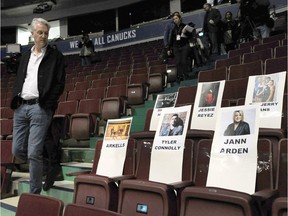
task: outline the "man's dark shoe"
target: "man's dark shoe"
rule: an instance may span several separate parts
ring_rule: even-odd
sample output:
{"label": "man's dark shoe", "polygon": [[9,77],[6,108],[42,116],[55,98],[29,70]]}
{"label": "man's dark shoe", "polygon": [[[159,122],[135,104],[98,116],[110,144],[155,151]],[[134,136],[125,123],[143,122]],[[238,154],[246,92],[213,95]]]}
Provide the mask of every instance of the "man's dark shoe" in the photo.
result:
{"label": "man's dark shoe", "polygon": [[45,182],[43,186],[43,190],[46,191],[48,191],[53,185],[55,181],[57,176],[58,176],[59,173],[60,175],[62,168],[61,170],[61,166],[57,164],[58,165],[54,165],[47,174]]}

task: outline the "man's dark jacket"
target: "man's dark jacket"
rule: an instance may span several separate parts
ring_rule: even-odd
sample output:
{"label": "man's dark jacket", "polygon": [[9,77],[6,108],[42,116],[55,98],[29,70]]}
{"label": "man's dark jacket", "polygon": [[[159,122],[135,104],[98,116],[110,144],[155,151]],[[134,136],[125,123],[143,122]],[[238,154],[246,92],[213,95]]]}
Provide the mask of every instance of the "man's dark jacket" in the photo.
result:
{"label": "man's dark jacket", "polygon": [[[64,58],[63,54],[56,49],[48,45],[46,52],[39,66],[38,75],[39,105],[43,108],[54,112],[56,109],[58,104],[58,100],[64,89],[65,85],[65,73]],[[11,104],[11,109],[17,109],[20,101],[20,97],[27,72],[28,63],[30,58],[31,52],[31,48],[27,52],[22,55],[18,69],[17,74],[16,80],[14,84],[13,93]]]}

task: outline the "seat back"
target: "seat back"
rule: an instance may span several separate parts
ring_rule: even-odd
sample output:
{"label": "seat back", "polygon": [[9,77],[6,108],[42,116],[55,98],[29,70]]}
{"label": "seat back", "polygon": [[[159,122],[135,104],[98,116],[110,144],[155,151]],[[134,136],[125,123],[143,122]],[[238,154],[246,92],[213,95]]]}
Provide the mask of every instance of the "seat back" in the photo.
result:
{"label": "seat back", "polygon": [[0,157],[1,163],[1,186],[0,191],[2,199],[4,196],[4,194],[6,194],[10,192],[10,187],[12,182],[10,181],[12,172],[11,166],[13,162],[12,147],[12,140],[1,140],[0,144],[1,158]]}
{"label": "seat back", "polygon": [[282,40],[286,38],[286,33],[282,33],[280,34],[275,35],[265,38],[263,38],[262,41],[263,44],[268,43],[275,41]]}
{"label": "seat back", "polygon": [[127,76],[121,76],[117,77],[112,77],[110,83],[111,87],[113,85],[120,85],[124,84],[128,85],[129,77]]}
{"label": "seat back", "polygon": [[228,53],[228,58],[235,57],[233,56],[238,56],[240,55],[241,57],[241,59],[244,53],[248,53],[252,52],[252,47],[250,46],[248,46],[243,48],[232,50],[231,49]]}
{"label": "seat back", "polygon": [[103,78],[101,79],[97,79],[92,81],[91,88],[105,87],[109,86],[110,82],[110,79],[108,78]]}
{"label": "seat back", "polygon": [[256,61],[244,64],[238,65],[231,65],[229,68],[228,79],[230,80],[243,78],[255,75],[262,75],[263,73],[263,62],[262,60],[258,60]]}
{"label": "seat back", "polygon": [[38,215],[47,216],[62,216],[64,205],[63,201],[52,197],[42,195],[27,193],[22,193],[19,199],[19,200],[16,212],[16,216],[28,216],[26,215],[33,216],[40,216]]}
{"label": "seat back", "polygon": [[91,80],[87,80],[80,82],[76,82],[75,85],[75,90],[88,90],[86,89],[90,88],[91,82]]}
{"label": "seat back", "polygon": [[77,216],[81,215],[86,216],[121,216],[123,215],[112,211],[111,211],[99,208],[94,208],[86,206],[73,204],[68,204],[65,208],[64,215],[62,216]]}
{"label": "seat back", "polygon": [[195,99],[197,90],[197,86],[180,86],[178,89],[178,94],[177,99],[175,105],[177,107],[179,106],[190,105],[194,104]]}
{"label": "seat back", "polygon": [[261,40],[259,39],[254,39],[256,40],[246,42],[244,43],[240,43],[239,46],[240,49],[247,47],[253,47],[253,46],[261,43]]}
{"label": "seat back", "polygon": [[219,59],[215,61],[215,69],[219,68],[224,67],[228,68],[230,65],[234,65],[241,64],[241,56],[239,55],[235,56],[234,56],[230,58],[224,59]]}
{"label": "seat back", "polygon": [[288,139],[286,138],[284,138],[279,141],[278,150],[278,162],[277,166],[276,183],[276,188],[279,192],[281,197],[287,197],[287,167],[288,153],[288,149],[287,147],[288,143]]}
{"label": "seat back", "polygon": [[55,114],[58,115],[71,115],[77,112],[78,108],[78,106],[79,102],[77,101],[63,101],[58,103],[58,107]]}
{"label": "seat back", "polygon": [[225,82],[225,86],[223,92],[222,100],[229,100],[229,106],[237,105],[237,100],[241,98],[245,98],[246,96],[247,87],[248,83],[248,78],[241,78],[243,79],[228,80]]}
{"label": "seat back", "polygon": [[1,115],[0,113],[1,119],[12,119],[14,116],[14,111],[9,107],[2,107],[0,108],[1,110]]}
{"label": "seat back", "polygon": [[95,114],[100,114],[101,112],[101,99],[81,99],[79,103],[78,112],[76,113],[80,113]]}
{"label": "seat back", "polygon": [[272,41],[267,43],[255,45],[253,47],[254,52],[267,49],[271,48],[273,49],[278,46],[280,46],[280,40],[275,40],[277,41]]}
{"label": "seat back", "polygon": [[[226,80],[227,78],[227,68],[225,67],[218,67],[215,69],[208,70],[202,71],[200,71],[198,75],[198,82],[211,82],[215,81]],[[237,58],[240,56],[236,56]]]}
{"label": "seat back", "polygon": [[13,119],[0,119],[0,123],[1,127],[0,132],[1,132],[0,137],[1,135],[1,140],[5,140],[6,139],[10,136],[12,136],[13,126]]}
{"label": "seat back", "polygon": [[208,216],[212,215],[231,216],[260,216],[261,214],[256,202],[251,196],[247,194],[229,190],[219,188],[201,187],[188,187],[183,190],[181,197],[181,203],[180,216],[195,216],[204,215]]}
{"label": "seat back", "polygon": [[264,63],[266,59],[274,58],[273,57],[273,50],[272,48],[268,48],[268,49],[258,51],[250,53],[247,53],[243,55],[243,62],[244,64],[247,63],[253,62],[258,60],[262,60]]}
{"label": "seat back", "polygon": [[272,208],[272,216],[287,216],[288,212],[287,210],[287,206],[288,198],[286,197],[280,197],[278,198],[273,201]]}
{"label": "seat back", "polygon": [[264,69],[264,74],[268,74],[280,72],[288,70],[287,69],[287,60],[288,62],[287,55],[285,58],[285,56],[283,57],[267,59],[265,62]]}
{"label": "seat back", "polygon": [[279,46],[274,48],[274,57],[277,58],[286,56],[287,58],[287,45],[285,46]]}
{"label": "seat back", "polygon": [[127,94],[127,85],[123,84],[123,85],[108,86],[107,89],[106,96],[102,101],[101,115],[102,119],[106,120],[109,119],[114,119],[119,118],[124,115],[126,114]]}
{"label": "seat back", "polygon": [[263,139],[258,139],[257,149],[258,149],[257,170],[256,186],[255,191],[258,191],[266,189],[273,189],[274,187],[273,172],[273,165],[272,144],[270,140],[269,139],[261,138]]}
{"label": "seat back", "polygon": [[80,101],[81,99],[85,99],[86,95],[86,89],[84,90],[78,90],[70,91],[68,92],[67,101]]}
{"label": "seat back", "polygon": [[102,99],[106,96],[106,87],[99,87],[97,88],[90,88],[87,90],[86,99],[95,99],[99,98]]}

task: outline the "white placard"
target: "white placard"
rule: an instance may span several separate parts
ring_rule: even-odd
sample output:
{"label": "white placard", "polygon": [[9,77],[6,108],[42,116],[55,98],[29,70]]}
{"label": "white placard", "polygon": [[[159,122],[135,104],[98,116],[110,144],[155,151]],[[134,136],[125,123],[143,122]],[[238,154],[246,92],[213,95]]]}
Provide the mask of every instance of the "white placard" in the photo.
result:
{"label": "white placard", "polygon": [[[211,149],[210,161],[206,186],[217,187],[253,194],[255,191],[257,164],[257,145],[259,126],[259,106],[252,105],[250,106],[242,106],[221,108],[217,118],[216,128]],[[239,123],[236,128],[237,122]]]}
{"label": "white placard", "polygon": [[175,93],[162,94],[158,94],[156,100],[151,118],[149,131],[156,131],[158,125],[159,119],[160,121],[162,111],[169,108],[174,107],[177,99],[178,93],[179,92],[173,92]]}
{"label": "white placard", "polygon": [[166,109],[162,111],[160,123],[158,126],[154,140],[151,155],[150,169],[149,176],[149,180],[154,181],[165,183],[171,183],[183,180],[182,179],[182,172],[183,154],[185,141],[191,109],[191,105],[179,107]]}
{"label": "white placard", "polygon": [[271,74],[256,76],[250,76],[249,78],[246,96],[245,105],[258,104],[261,106],[260,111],[260,123],[259,128],[281,128],[281,123],[283,103],[283,99],[284,89],[286,78],[286,71],[282,72]]}
{"label": "white placard", "polygon": [[97,175],[101,175],[111,177],[115,176],[119,176],[123,174],[123,171],[126,154],[131,125],[132,123],[132,116],[131,118],[119,119],[108,120],[106,128],[100,156],[96,172]]}
{"label": "white placard", "polygon": [[193,105],[193,110],[191,124],[190,129],[214,130],[216,125],[217,111],[221,108],[221,104],[225,83],[224,79],[223,81],[211,82],[198,83],[194,106]]}

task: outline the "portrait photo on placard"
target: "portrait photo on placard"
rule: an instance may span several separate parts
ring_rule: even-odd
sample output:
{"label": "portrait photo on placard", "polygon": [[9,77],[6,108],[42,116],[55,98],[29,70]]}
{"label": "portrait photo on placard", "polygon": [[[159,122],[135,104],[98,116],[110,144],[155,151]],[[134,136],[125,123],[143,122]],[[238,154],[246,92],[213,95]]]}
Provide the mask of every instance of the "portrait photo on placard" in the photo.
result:
{"label": "portrait photo on placard", "polygon": [[186,119],[187,112],[181,112],[177,113],[169,113],[164,115],[163,120],[160,131],[159,136],[176,136],[181,135],[183,134],[184,126]]}
{"label": "portrait photo on placard", "polygon": [[199,103],[199,107],[203,107],[216,106],[218,94],[219,90],[220,82],[216,82],[214,83],[203,83],[202,88],[201,95]]}
{"label": "portrait photo on placard", "polygon": [[263,75],[255,77],[254,89],[253,94],[253,98],[252,102],[257,103],[268,102],[272,102],[277,101],[277,85],[280,77],[272,74],[268,74],[270,75]]}
{"label": "portrait photo on placard", "polygon": [[223,132],[222,130],[224,136],[230,136],[247,135],[254,134],[255,130],[255,117],[256,113],[255,109],[236,109],[233,111],[227,111],[227,113],[223,113],[222,118],[221,124],[221,128],[223,128]]}

